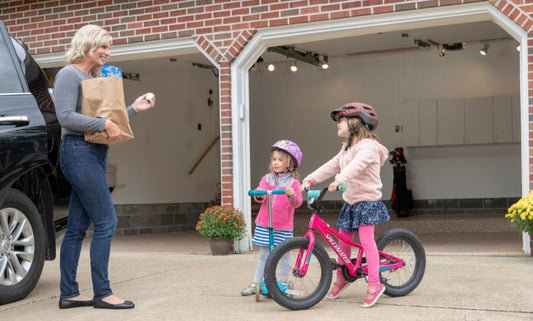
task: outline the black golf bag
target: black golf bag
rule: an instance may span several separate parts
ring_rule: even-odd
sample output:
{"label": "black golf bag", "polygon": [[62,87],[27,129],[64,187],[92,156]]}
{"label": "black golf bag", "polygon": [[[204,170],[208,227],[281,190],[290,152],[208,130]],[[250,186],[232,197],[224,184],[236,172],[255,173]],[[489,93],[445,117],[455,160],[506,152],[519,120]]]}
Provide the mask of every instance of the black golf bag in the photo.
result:
{"label": "black golf bag", "polygon": [[393,166],[393,188],[391,196],[391,206],[396,212],[398,217],[409,217],[409,209],[413,208],[412,190],[407,189],[406,176],[406,169],[405,165],[407,161],[404,154],[403,148],[398,147],[389,153],[393,157],[390,161]]}

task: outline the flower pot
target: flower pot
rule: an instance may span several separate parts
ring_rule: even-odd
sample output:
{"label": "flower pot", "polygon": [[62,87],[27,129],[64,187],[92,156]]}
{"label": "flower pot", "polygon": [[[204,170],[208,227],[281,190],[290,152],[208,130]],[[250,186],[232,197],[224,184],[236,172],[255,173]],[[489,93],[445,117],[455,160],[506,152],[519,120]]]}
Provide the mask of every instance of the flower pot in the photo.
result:
{"label": "flower pot", "polygon": [[211,254],[214,255],[227,255],[231,253],[232,251],[233,244],[233,240],[231,240],[220,238],[216,238],[214,239],[210,239],[210,246]]}
{"label": "flower pot", "polygon": [[533,258],[533,233],[529,233],[530,239],[530,256],[532,256]]}

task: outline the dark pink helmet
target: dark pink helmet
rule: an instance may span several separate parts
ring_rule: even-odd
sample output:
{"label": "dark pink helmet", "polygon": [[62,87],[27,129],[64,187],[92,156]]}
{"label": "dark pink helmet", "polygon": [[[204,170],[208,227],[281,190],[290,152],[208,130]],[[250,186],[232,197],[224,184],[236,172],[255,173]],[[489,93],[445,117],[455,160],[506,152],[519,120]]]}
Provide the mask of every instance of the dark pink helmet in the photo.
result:
{"label": "dark pink helmet", "polygon": [[292,141],[290,140],[279,140],[274,144],[270,147],[274,150],[274,149],[278,149],[283,151],[291,155],[295,163],[295,167],[300,167],[303,155],[298,145]]}
{"label": "dark pink helmet", "polygon": [[378,119],[377,114],[374,107],[368,104],[356,102],[348,103],[336,109],[331,112],[331,117],[334,121],[338,121],[339,117],[356,117],[360,118],[368,129],[372,130],[376,129],[378,123]]}

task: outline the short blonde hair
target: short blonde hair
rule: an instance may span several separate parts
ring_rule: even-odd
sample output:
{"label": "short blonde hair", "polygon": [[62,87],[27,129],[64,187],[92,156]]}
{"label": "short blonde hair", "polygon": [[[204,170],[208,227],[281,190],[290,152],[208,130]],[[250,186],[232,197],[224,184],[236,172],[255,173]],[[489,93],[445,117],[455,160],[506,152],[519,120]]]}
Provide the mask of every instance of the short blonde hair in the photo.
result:
{"label": "short blonde hair", "polygon": [[112,38],[108,31],[97,25],[86,25],[77,31],[71,41],[71,44],[65,55],[65,62],[68,64],[76,63],[82,60],[88,52],[93,52],[99,47],[109,42],[111,42]]}

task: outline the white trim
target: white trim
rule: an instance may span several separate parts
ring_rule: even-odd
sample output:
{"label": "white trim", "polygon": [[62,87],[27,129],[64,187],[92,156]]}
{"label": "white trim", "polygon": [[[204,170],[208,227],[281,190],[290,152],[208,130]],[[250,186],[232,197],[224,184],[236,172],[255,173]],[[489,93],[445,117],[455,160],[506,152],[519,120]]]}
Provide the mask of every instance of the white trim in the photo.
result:
{"label": "white trim", "polygon": [[[180,38],[176,39],[160,40],[112,46],[112,54],[109,60],[111,62],[144,59],[148,58],[165,57],[172,55],[180,55],[193,54],[201,52],[204,56],[208,58],[215,67],[219,68],[219,64],[215,61],[191,38]],[[34,55],[34,58],[41,68],[58,67],[64,65],[64,52],[58,53]]]}
{"label": "white trim", "polygon": [[232,141],[233,151],[232,155],[233,167],[233,193],[234,207],[242,210],[245,217],[247,233],[243,239],[235,243],[235,250],[238,252],[245,252],[252,251],[252,246],[251,239],[252,235],[251,204],[250,198],[247,193],[250,188],[250,159],[249,161],[250,149],[249,114],[249,75],[246,68],[244,72],[232,66],[231,70],[232,124]]}
{"label": "white trim", "polygon": [[[523,48],[527,47],[527,34],[508,18],[487,2],[483,2],[409,11],[342,19],[337,20],[278,27],[259,30],[239,55],[231,66],[232,84],[232,119],[233,173],[233,192],[234,206],[243,210],[245,214],[249,232],[248,237],[239,242],[238,251],[244,251],[251,248],[250,236],[251,216],[251,202],[246,192],[250,187],[250,155],[248,70],[268,47],[277,45],[292,44],[336,38],[340,38],[389,31],[481,21],[493,20],[522,43]],[[528,140],[527,135],[528,124],[527,119],[527,50],[522,50],[520,61],[522,136],[522,191],[529,186]],[[239,120],[240,110],[244,105],[245,119]]]}
{"label": "white trim", "polygon": [[[528,79],[528,50],[520,50],[520,57],[520,112],[521,134],[521,168],[522,196],[529,195],[529,170],[530,166],[529,161],[529,119],[528,102],[529,98]],[[528,48],[528,41],[527,32],[517,25],[505,15],[494,7],[490,7],[489,9],[493,18],[493,21],[505,30],[520,43],[521,48]],[[529,234],[523,232],[523,249],[524,253],[531,254],[531,244]]]}

